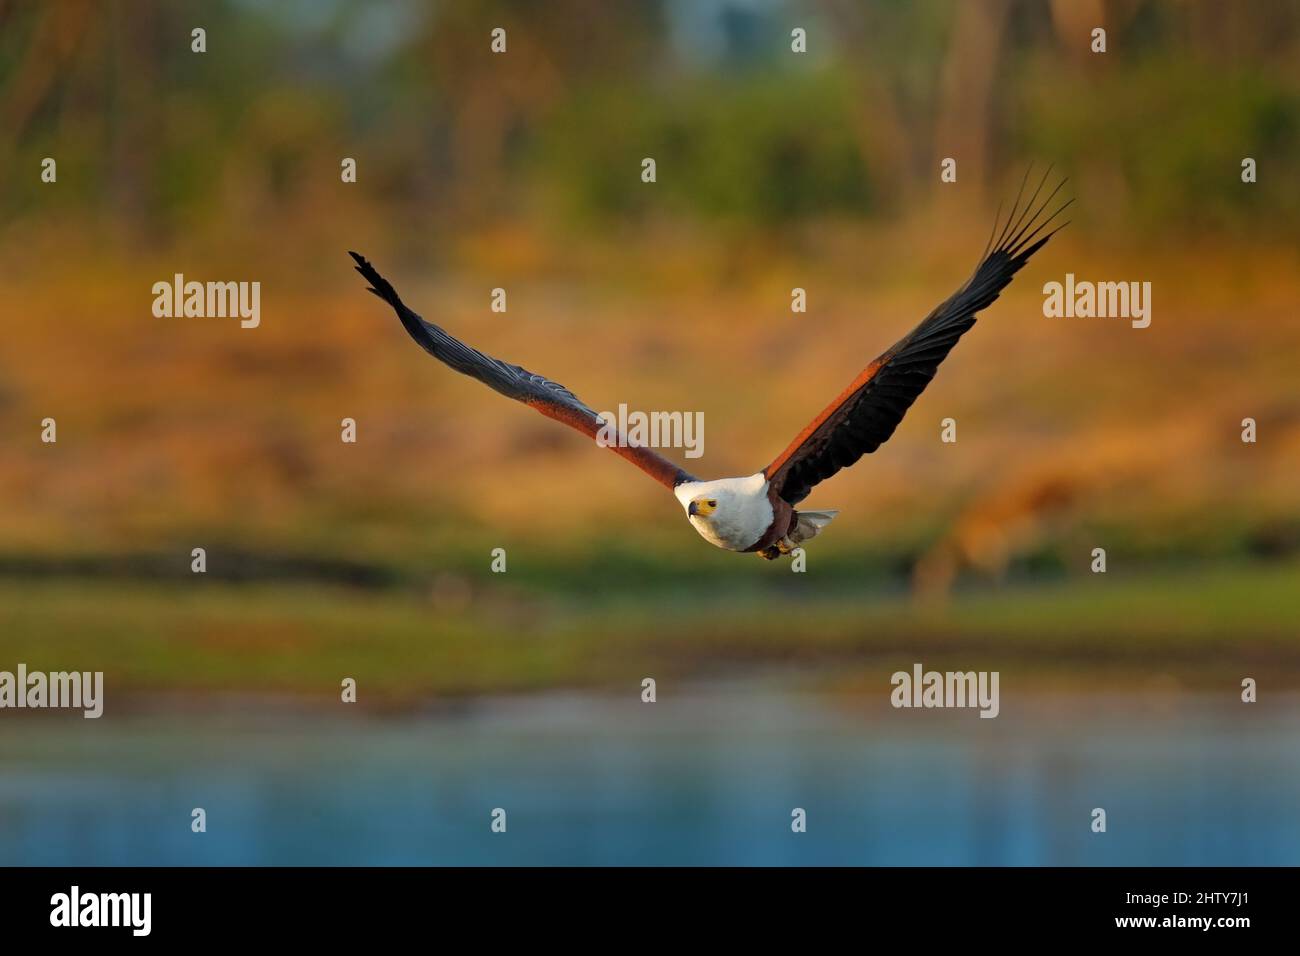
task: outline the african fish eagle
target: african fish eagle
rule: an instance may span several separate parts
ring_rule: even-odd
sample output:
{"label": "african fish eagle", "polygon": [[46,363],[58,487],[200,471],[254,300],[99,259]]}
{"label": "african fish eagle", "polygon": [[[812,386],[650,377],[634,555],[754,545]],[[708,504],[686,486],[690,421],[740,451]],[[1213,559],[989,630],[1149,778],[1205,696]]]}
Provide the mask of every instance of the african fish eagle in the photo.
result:
{"label": "african fish eagle", "polygon": [[[648,447],[620,440],[600,442],[672,490],[698,534],[717,547],[738,552],[755,552],[769,560],[788,553],[823,530],[839,512],[795,510],[815,486],[886,442],[960,337],[975,324],[977,313],[993,303],[1026,261],[1066,223],[1038,236],[1073,200],[1068,200],[1047,217],[1041,216],[1065,182],[1061,182],[1036,206],[1046,175],[1021,209],[1025,182],[999,232],[999,214],[978,265],[967,282],[902,339],[870,363],[768,466],[753,475],[702,481]],[[606,421],[564,387],[544,377],[482,353],[421,318],[404,304],[390,283],[360,254],[350,251],[358,272],[370,283],[369,290],[392,307],[411,338],[442,363],[594,439],[609,434]]]}

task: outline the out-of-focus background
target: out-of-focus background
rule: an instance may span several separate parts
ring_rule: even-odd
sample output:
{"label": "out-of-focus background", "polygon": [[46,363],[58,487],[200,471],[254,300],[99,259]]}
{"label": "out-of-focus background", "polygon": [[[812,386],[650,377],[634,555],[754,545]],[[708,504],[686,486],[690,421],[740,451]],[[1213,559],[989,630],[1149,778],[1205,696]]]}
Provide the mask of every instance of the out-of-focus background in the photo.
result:
{"label": "out-of-focus background", "polygon": [[[377,862],[1296,862],[1297,708],[1284,693],[1300,681],[1300,13],[1295,2],[1111,2],[443,2],[0,3],[0,501],[0,668],[104,670],[109,693],[103,721],[0,713],[0,860],[37,861]],[[346,249],[364,251],[421,314],[480,348],[565,383],[594,408],[703,411],[706,454],[689,468],[710,477],[756,472],[864,365],[961,284],[1031,161],[1070,177],[1071,221],[959,345],[887,446],[817,489],[807,504],[843,512],[809,549],[807,573],[715,550],[698,538],[666,492],[607,452],[423,356],[351,270]],[[562,803],[546,841],[499,850],[355,827],[428,800],[451,777],[473,828],[507,767],[522,817]],[[883,709],[891,672],[914,663],[1002,672],[1003,714],[996,722]],[[1152,282],[1152,323],[1043,317],[1043,282],[1078,279]],[[152,316],[153,282],[186,279],[261,281],[261,322]],[[788,837],[789,800],[812,788],[857,828],[773,849],[754,828],[710,829],[691,808],[735,806]],[[329,786],[338,751],[373,758],[372,792],[289,829],[300,839],[270,844],[255,829]],[[1087,812],[1119,790],[1135,801],[1148,843],[1087,844]],[[242,836],[188,844],[188,807],[232,789]],[[97,811],[58,794],[89,763],[101,776]],[[341,678],[357,679],[360,703],[337,714]],[[1246,676],[1265,687],[1254,710],[1236,702]],[[1278,788],[1260,795],[1244,781],[1271,769]],[[179,811],[179,832],[163,837],[154,819]],[[653,710],[639,698],[645,676],[660,683]],[[939,183],[943,158],[957,158],[957,183]],[[357,444],[339,441],[343,417],[358,421]],[[808,312],[791,313],[791,288],[807,289]],[[490,573],[491,549],[506,549],[508,573]],[[945,417],[957,419],[957,444],[938,441]],[[207,573],[191,574],[192,548],[207,549]],[[1107,53],[1089,51],[1095,26],[1107,28]],[[657,183],[640,181],[642,158],[657,160]],[[807,54],[791,53],[793,28],[807,30]],[[1107,573],[1089,571],[1095,547],[1107,549]],[[40,442],[44,418],[57,420],[57,444]],[[1240,441],[1245,417],[1258,421],[1258,442]],[[57,160],[57,183],[40,180],[44,157]],[[1241,182],[1243,158],[1257,161],[1258,182]],[[506,29],[507,52],[489,50],[494,27]],[[965,808],[970,829],[943,830]]]}

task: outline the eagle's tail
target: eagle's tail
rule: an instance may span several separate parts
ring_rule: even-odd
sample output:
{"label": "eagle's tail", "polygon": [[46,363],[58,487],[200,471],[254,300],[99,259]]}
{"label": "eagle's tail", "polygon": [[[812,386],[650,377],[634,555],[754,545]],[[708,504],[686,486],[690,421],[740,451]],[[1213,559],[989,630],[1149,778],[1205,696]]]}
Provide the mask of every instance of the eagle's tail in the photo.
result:
{"label": "eagle's tail", "polygon": [[757,552],[759,556],[769,560],[774,560],[782,556],[790,554],[804,542],[818,535],[839,513],[836,509],[826,511],[794,511],[792,526],[787,534],[775,543]]}
{"label": "eagle's tail", "polygon": [[838,510],[828,510],[824,511],[795,511],[795,524],[787,536],[788,540],[794,545],[798,545],[818,535],[838,514]]}

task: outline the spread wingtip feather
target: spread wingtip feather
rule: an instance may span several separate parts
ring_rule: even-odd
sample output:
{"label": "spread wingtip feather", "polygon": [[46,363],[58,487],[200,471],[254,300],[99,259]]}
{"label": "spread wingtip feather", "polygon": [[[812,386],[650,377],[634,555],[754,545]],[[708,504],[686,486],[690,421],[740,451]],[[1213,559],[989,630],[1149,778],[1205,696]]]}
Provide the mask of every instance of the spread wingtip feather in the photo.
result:
{"label": "spread wingtip feather", "polygon": [[348,253],[357,264],[354,269],[371,284],[367,290],[389,304],[399,308],[403,306],[400,299],[390,283],[382,277],[369,261],[363,255],[349,249]]}

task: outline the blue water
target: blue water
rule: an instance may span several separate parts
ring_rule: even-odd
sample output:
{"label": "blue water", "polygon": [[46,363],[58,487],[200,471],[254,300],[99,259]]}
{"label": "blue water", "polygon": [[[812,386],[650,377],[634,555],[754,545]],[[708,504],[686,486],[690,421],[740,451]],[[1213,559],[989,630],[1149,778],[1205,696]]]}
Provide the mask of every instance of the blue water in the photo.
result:
{"label": "blue water", "polygon": [[[228,703],[216,714],[154,712],[84,721],[77,715],[0,716],[0,864],[1098,864],[1300,864],[1300,702],[1289,698],[1251,705],[1188,696],[1043,698],[985,721],[970,711],[904,711],[744,684],[701,688],[685,698],[643,705],[638,697],[556,696],[482,702],[452,713],[383,719],[343,705],[328,715],[287,711],[262,702]],[[791,833],[791,809],[807,810],[807,833]],[[207,810],[207,833],[190,832],[193,807]],[[1107,833],[1090,832],[1093,807],[1107,810]],[[506,833],[491,833],[491,812],[506,810]]]}

